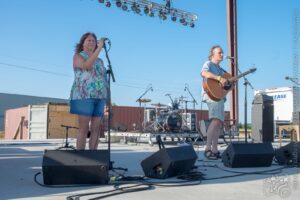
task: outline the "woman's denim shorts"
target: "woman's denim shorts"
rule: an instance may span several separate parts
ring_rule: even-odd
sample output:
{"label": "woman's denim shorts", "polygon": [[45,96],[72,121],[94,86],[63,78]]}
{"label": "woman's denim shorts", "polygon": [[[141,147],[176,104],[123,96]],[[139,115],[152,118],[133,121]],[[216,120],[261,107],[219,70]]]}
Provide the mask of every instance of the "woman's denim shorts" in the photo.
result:
{"label": "woman's denim shorts", "polygon": [[74,100],[71,100],[70,103],[70,113],[79,115],[88,116],[92,116],[103,117],[104,113],[104,108],[106,100],[104,99],[78,99]]}

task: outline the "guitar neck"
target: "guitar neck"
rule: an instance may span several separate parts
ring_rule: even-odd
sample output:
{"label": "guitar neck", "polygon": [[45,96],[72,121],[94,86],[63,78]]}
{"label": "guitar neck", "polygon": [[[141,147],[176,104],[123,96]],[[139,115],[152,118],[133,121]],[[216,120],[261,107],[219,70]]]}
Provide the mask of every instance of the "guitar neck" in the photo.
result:
{"label": "guitar neck", "polygon": [[250,73],[252,73],[252,71],[248,70],[250,71],[247,71],[237,76],[233,77],[228,80],[231,82],[233,82],[246,75]]}

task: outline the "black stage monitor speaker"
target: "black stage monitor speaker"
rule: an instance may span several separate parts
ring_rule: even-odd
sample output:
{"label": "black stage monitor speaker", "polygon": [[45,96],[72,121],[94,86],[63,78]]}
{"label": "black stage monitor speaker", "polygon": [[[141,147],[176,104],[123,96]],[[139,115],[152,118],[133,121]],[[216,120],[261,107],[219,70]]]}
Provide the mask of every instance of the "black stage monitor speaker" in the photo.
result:
{"label": "black stage monitor speaker", "polygon": [[245,144],[237,143],[231,143],[223,153],[222,156],[222,161],[224,165],[224,166],[229,167],[235,168],[250,167],[263,167],[270,166],[272,162],[274,155],[274,150],[271,144],[272,143],[243,143]]}
{"label": "black stage monitor speaker", "polygon": [[141,165],[146,176],[152,178],[164,179],[167,178],[186,173],[192,169],[197,158],[196,152],[194,151],[193,146],[189,145],[188,146],[184,146],[169,148],[163,148],[158,151],[142,161]]}
{"label": "black stage monitor speaker", "polygon": [[252,106],[252,135],[251,133],[252,138],[255,143],[266,142],[273,142],[274,140],[274,113],[273,98],[274,97],[259,93],[255,95]]}
{"label": "black stage monitor speaker", "polygon": [[42,165],[44,184],[49,185],[57,185],[80,184],[108,184],[109,157],[108,150],[45,150]]}
{"label": "black stage monitor speaker", "polygon": [[292,142],[280,148],[275,150],[275,158],[277,161],[279,165],[284,165],[295,166],[300,167],[300,142]]}

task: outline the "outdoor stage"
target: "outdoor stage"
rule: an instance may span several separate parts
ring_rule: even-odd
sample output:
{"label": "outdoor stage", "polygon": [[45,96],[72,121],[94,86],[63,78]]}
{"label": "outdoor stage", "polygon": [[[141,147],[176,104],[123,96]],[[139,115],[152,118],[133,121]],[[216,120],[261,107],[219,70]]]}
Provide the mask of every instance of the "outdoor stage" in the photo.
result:
{"label": "outdoor stage", "polygon": [[[195,181],[196,185],[183,187],[182,186],[190,183],[173,183],[181,180],[174,178],[160,180],[156,179],[146,179],[150,182],[172,182],[173,187],[165,183],[158,185],[153,185],[150,190],[123,194],[109,197],[105,199],[120,199],[124,200],[141,199],[145,200],[162,199],[184,200],[193,199],[220,199],[224,200],[241,199],[281,199],[279,195],[285,195],[289,199],[298,199],[300,195],[299,168],[286,168],[280,171],[274,171],[262,174],[256,173],[268,170],[274,170],[282,167],[273,163],[270,167],[240,168],[230,168],[224,167],[221,160],[211,161],[204,158],[203,153],[204,147],[201,143],[194,146],[198,158],[195,164],[197,167],[197,171],[202,173],[204,178],[202,181]],[[94,192],[98,194],[82,197],[79,199],[98,199],[105,194],[108,194],[103,192],[115,189],[114,185],[101,185],[89,187],[43,187],[35,183],[34,178],[35,174],[42,171],[42,161],[45,150],[55,149],[64,145],[64,140],[58,140],[28,141],[0,141],[0,199],[66,199],[68,196],[84,194]],[[127,144],[115,142],[111,144],[111,160],[114,161],[114,167],[129,168],[125,176],[142,176],[144,175],[140,162],[158,150],[156,143],[152,146],[147,143],[138,143],[128,141]],[[107,149],[107,143],[104,141],[98,145],[100,149]],[[226,145],[220,143],[220,151],[226,150]],[[40,183],[44,183],[41,175],[36,178]],[[167,144],[166,148],[176,146],[176,143],[171,145]],[[75,140],[71,139],[70,144],[75,146]],[[114,172],[110,171],[109,175],[118,175]],[[275,142],[273,146],[278,147],[279,143]],[[119,174],[124,172],[116,170]],[[237,175],[242,173],[247,173],[249,174]]]}
{"label": "outdoor stage", "polygon": [[[163,141],[174,142],[182,142],[188,140],[192,142],[193,141],[197,140],[199,137],[199,133],[197,132],[177,132],[179,133],[173,132],[158,132],[154,133],[146,132],[111,132],[111,140],[115,142],[120,142],[118,141],[125,143],[129,142],[142,143],[147,143],[151,145],[152,145],[157,142],[156,141],[156,137],[159,136],[161,137]],[[107,139],[107,134],[105,134],[105,135]]]}

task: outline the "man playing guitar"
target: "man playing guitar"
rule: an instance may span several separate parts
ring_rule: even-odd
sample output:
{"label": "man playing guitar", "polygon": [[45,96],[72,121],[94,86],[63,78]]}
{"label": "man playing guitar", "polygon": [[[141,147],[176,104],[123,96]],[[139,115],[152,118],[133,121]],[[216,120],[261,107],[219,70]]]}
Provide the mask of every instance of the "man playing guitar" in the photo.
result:
{"label": "man playing guitar", "polygon": [[[214,160],[221,158],[220,153],[218,150],[218,139],[223,129],[224,115],[224,104],[226,99],[225,97],[217,101],[209,96],[204,86],[203,101],[207,103],[209,114],[210,123],[207,130],[207,142],[205,150],[204,155],[207,159]],[[216,81],[223,86],[228,85],[228,80],[222,76],[226,73],[219,65],[223,58],[223,51],[220,46],[216,45],[211,48],[209,54],[208,58],[209,60],[205,62],[203,66],[201,71],[201,75],[203,78],[203,84],[205,85],[206,81],[209,79]]]}

